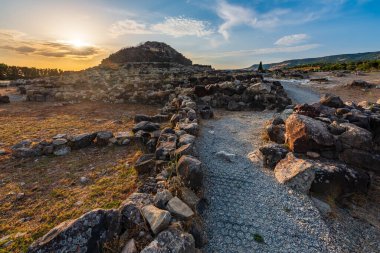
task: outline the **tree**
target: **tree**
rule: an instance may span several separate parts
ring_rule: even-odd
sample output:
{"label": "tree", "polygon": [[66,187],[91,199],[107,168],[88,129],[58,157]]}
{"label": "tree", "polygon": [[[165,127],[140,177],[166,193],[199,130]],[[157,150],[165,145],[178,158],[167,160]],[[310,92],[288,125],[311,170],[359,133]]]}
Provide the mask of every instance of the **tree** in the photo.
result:
{"label": "tree", "polygon": [[263,66],[261,61],[260,61],[258,69],[259,72],[263,72],[264,71]]}

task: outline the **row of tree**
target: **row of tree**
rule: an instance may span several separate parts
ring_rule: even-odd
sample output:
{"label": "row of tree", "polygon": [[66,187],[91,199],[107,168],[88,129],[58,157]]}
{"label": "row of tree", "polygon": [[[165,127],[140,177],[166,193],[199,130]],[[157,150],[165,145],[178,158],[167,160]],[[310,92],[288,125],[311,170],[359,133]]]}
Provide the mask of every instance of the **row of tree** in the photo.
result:
{"label": "row of tree", "polygon": [[287,68],[290,69],[300,69],[304,68],[311,69],[318,71],[329,71],[338,70],[359,71],[373,71],[380,70],[380,60],[370,60],[366,61],[349,62],[329,63],[319,63],[300,65],[293,67]]}
{"label": "row of tree", "polygon": [[53,76],[59,75],[63,73],[63,70],[57,69],[40,69],[32,67],[27,67],[9,66],[5,64],[1,63],[0,64],[0,80],[5,80],[26,79],[30,79],[42,77]]}

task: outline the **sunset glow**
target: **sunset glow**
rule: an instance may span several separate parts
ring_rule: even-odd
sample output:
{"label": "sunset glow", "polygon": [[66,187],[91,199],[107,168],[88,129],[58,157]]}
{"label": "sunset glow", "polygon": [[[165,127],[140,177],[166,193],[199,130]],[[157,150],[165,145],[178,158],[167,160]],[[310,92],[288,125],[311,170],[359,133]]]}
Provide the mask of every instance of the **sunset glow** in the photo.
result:
{"label": "sunset glow", "polygon": [[[0,12],[0,61],[11,65],[58,68],[73,70],[82,69],[97,65],[108,55],[122,48],[136,45],[146,41],[160,41],[169,44],[196,63],[203,64],[210,64],[216,68],[238,68],[247,67],[260,61],[267,63],[291,59],[323,56],[332,54],[353,53],[378,50],[378,34],[373,32],[380,21],[380,4],[376,1],[351,0],[337,1],[269,1],[219,0],[186,0],[173,2],[168,0],[154,1],[143,0],[139,1],[105,1],[43,0],[39,1],[23,0],[18,1],[4,0]],[[349,31],[355,31],[354,37]],[[374,38],[369,40],[363,39],[368,37]]]}

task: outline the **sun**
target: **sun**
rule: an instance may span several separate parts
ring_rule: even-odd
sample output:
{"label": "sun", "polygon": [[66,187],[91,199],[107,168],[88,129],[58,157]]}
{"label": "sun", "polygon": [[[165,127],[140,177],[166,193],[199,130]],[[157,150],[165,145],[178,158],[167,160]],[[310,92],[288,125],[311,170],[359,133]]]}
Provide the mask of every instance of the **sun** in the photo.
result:
{"label": "sun", "polygon": [[79,48],[85,47],[89,45],[88,43],[81,41],[83,40],[77,39],[73,39],[75,40],[70,40],[66,42],[74,47]]}

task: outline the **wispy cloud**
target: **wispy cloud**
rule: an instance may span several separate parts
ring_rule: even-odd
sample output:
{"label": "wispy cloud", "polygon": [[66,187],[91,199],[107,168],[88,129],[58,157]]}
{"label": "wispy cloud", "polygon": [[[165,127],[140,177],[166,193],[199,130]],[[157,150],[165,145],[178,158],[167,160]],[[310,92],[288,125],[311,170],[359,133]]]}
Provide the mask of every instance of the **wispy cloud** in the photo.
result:
{"label": "wispy cloud", "polygon": [[126,34],[151,34],[152,32],[148,29],[146,24],[137,22],[137,21],[130,19],[125,19],[127,20],[116,21],[118,22],[112,24],[109,29],[111,36],[115,38]]}
{"label": "wispy cloud", "polygon": [[18,31],[8,30],[0,30],[0,49],[9,50],[22,54],[31,55],[37,55],[51,57],[63,57],[77,59],[90,59],[99,54],[103,52],[101,49],[95,46],[87,45],[78,47],[73,44],[69,42],[61,41],[44,41],[32,39],[28,38],[26,34]]}
{"label": "wispy cloud", "polygon": [[193,56],[193,59],[205,59],[233,57],[241,57],[245,56],[262,55],[267,55],[279,53],[290,53],[307,51],[313,49],[314,49],[320,46],[319,44],[308,44],[304,45],[297,46],[279,47],[263,48],[248,50],[227,51],[210,54],[204,54],[196,56]]}
{"label": "wispy cloud", "polygon": [[[257,29],[264,29],[287,25],[294,25],[309,22],[320,18],[321,16],[331,12],[343,4],[344,4],[345,0],[324,0],[320,4],[322,6],[320,10],[313,11],[301,9],[275,8],[266,12],[259,12],[253,8],[248,8],[238,5],[229,3],[225,0],[217,0],[217,4],[215,10],[216,14],[224,21],[219,27],[218,31],[227,41],[230,37],[230,33],[233,28],[238,26],[245,25]],[[330,3],[324,2],[324,1],[328,1]]]}
{"label": "wispy cloud", "polygon": [[280,46],[289,46],[299,44],[305,42],[310,37],[306,34],[292,34],[294,35],[289,35],[282,37],[275,42],[274,44]]}
{"label": "wispy cloud", "polygon": [[148,24],[134,20],[129,19],[118,21],[110,26],[109,31],[111,36],[115,38],[127,34],[162,34],[169,35],[174,37],[191,36],[204,37],[210,35],[214,33],[213,29],[210,28],[210,23],[205,21],[188,18],[179,16],[181,17],[168,17],[162,22],[152,24]]}
{"label": "wispy cloud", "polygon": [[202,37],[213,34],[214,32],[210,27],[210,23],[205,21],[193,19],[182,17],[169,17],[171,18],[166,18],[164,22],[153,25],[151,28],[154,31],[176,37],[187,36],[193,36]]}

